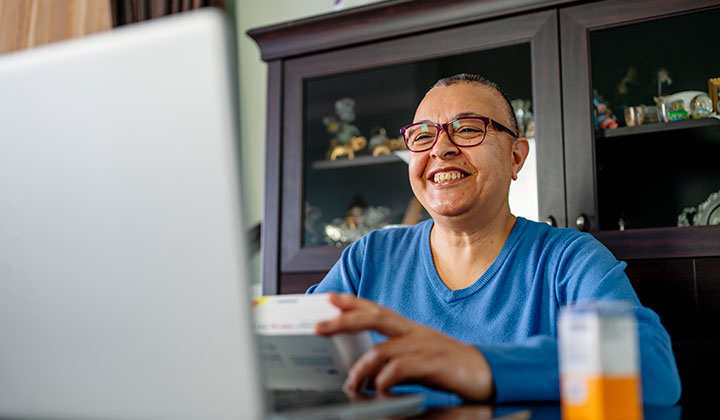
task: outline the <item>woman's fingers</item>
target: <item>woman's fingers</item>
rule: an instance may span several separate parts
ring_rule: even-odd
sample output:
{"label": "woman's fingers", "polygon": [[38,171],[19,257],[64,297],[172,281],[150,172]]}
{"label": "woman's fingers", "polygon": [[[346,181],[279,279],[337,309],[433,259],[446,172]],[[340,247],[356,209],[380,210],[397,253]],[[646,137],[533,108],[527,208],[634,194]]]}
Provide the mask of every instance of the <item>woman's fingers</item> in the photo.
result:
{"label": "woman's fingers", "polygon": [[423,352],[421,353],[410,353],[397,356],[388,361],[377,374],[375,378],[375,385],[377,392],[383,395],[389,395],[392,386],[409,382],[416,382],[423,383],[430,386],[435,385],[434,377],[437,376],[438,370],[442,370],[443,366],[438,366],[436,358],[430,357],[428,353]]}
{"label": "woman's fingers", "polygon": [[343,312],[334,319],[318,323],[315,331],[321,335],[326,335],[373,330],[388,337],[387,341],[379,344],[361,356],[351,369],[345,385],[346,392],[355,392],[360,388],[364,381],[373,380],[379,392],[388,392],[393,385],[409,382],[419,383],[458,393],[462,397],[469,400],[486,401],[492,397],[493,391],[492,373],[485,357],[475,348],[453,339],[431,328],[425,327],[373,302],[347,294],[330,293],[330,302]]}
{"label": "woman's fingers", "polygon": [[330,335],[341,333],[358,332],[368,330],[372,330],[389,337],[394,337],[408,332],[412,327],[409,321],[400,317],[394,313],[381,314],[374,311],[355,311],[344,313],[330,320],[316,323],[316,332],[320,335]]}
{"label": "woman's fingers", "polygon": [[366,302],[371,302],[364,299],[360,298],[348,293],[343,293],[329,292],[328,297],[330,302],[337,307],[342,310],[348,310],[355,309],[361,306]]}
{"label": "woman's fingers", "polygon": [[486,401],[492,397],[493,389],[492,374],[485,358],[478,349],[429,330],[427,334],[415,333],[392,339],[362,357],[351,370],[352,374],[346,383],[347,389],[357,389],[365,378],[372,378],[379,393],[386,393],[395,385],[412,382],[457,393],[464,399],[476,401]]}
{"label": "woman's fingers", "polygon": [[339,333],[356,332],[367,330],[372,330],[389,337],[397,336],[409,332],[416,324],[393,311],[369,301],[346,294],[330,294],[330,299],[332,303],[343,311],[339,316],[330,320],[316,323],[316,332],[321,335],[330,335]]}
{"label": "woman's fingers", "polygon": [[407,335],[380,343],[371,349],[365,352],[353,365],[344,386],[349,389],[356,390],[360,389],[363,384],[367,379],[372,380],[387,361],[397,356],[407,353],[413,353],[419,351],[423,345],[421,341],[413,339],[413,335]]}

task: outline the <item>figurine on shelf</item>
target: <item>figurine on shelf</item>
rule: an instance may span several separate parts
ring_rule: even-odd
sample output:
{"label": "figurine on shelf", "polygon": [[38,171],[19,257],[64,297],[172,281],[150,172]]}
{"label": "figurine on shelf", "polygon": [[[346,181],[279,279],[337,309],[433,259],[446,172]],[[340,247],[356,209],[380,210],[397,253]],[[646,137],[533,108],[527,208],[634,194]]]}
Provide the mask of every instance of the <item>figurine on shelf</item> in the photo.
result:
{"label": "figurine on shelf", "polygon": [[364,199],[359,196],[355,196],[349,202],[347,216],[343,219],[338,218],[334,219],[332,223],[325,226],[325,239],[328,244],[334,245],[339,247],[353,242],[373,230],[381,228],[389,224],[391,212],[387,207],[380,206],[376,207],[368,206]]}
{"label": "figurine on shelf", "polygon": [[594,124],[596,129],[606,130],[609,129],[614,129],[618,127],[618,125],[611,109],[608,108],[607,104],[601,96],[596,91],[593,99],[594,115]]}
{"label": "figurine on shelf", "polygon": [[694,119],[698,119],[705,118],[709,117],[712,112],[712,101],[708,95],[704,93],[696,96],[691,100],[690,107],[691,114]]}
{"label": "figurine on shelf", "polygon": [[694,218],[697,213],[697,209],[694,207],[684,207],[682,212],[677,218],[677,226],[680,227],[692,226],[693,224]]}
{"label": "figurine on shelf", "polygon": [[329,158],[331,160],[335,160],[339,157],[343,156],[347,156],[349,160],[355,158],[355,152],[362,150],[367,144],[366,137],[360,136],[351,138],[347,144],[341,145],[332,146],[332,142]]}
{"label": "figurine on shelf", "polygon": [[381,128],[374,128],[371,132],[369,140],[369,148],[372,152],[373,156],[377,156],[381,153],[376,153],[376,148],[385,144],[389,139],[387,132],[385,128],[379,127]]}
{"label": "figurine on shelf", "polygon": [[534,137],[534,120],[532,112],[530,110],[532,104],[531,100],[515,99],[511,101],[511,102],[518,125],[518,135],[521,137],[530,138]]}
{"label": "figurine on shelf", "polygon": [[[615,89],[615,96],[612,102],[616,109],[623,109],[629,106],[633,106],[631,98],[631,90],[636,91],[639,86],[639,81],[638,72],[634,66],[630,65],[626,72],[620,80]],[[598,94],[596,90],[593,90],[594,97],[596,97],[600,103],[610,104],[610,102],[604,99]]]}
{"label": "figurine on shelf", "polygon": [[671,103],[669,114],[669,121],[679,121],[683,120],[688,119],[689,114],[684,107],[684,102],[681,100],[676,100]]}
{"label": "figurine on shelf", "polygon": [[382,128],[377,128],[373,130],[374,134],[370,137],[369,146],[373,156],[388,155],[394,151],[403,150],[405,149],[403,138],[394,139],[388,138],[386,129]]}
{"label": "figurine on shelf", "polygon": [[322,219],[322,211],[317,207],[311,206],[307,200],[304,206],[304,233],[306,244],[315,245],[319,245],[323,243],[323,231],[322,233],[318,222]]}
{"label": "figurine on shelf", "polygon": [[686,207],[678,217],[678,226],[693,226],[716,225],[720,225],[720,191],[717,191],[710,194],[704,202],[699,204],[697,208],[693,207]]}
{"label": "figurine on shelf", "polygon": [[[334,136],[330,141],[330,146],[327,154],[327,158],[333,160],[339,156],[347,156],[352,159],[355,153],[365,147],[366,141],[366,138],[360,136],[361,133],[358,127],[352,124],[356,118],[354,109],[355,105],[355,101],[350,98],[343,98],[335,101],[335,115],[323,118],[323,122],[326,127],[327,132]],[[344,148],[339,151],[335,153],[335,148]],[[362,142],[357,138],[362,138],[365,142],[360,146]]]}
{"label": "figurine on shelf", "polygon": [[378,146],[373,149],[373,156],[388,155],[395,151],[405,150],[404,141],[400,139],[389,139],[386,143]]}
{"label": "figurine on shelf", "polygon": [[534,119],[531,119],[527,124],[525,128],[525,135],[524,133],[525,138],[534,138],[535,136],[535,124]]}
{"label": "figurine on shelf", "polygon": [[657,98],[661,98],[663,96],[662,91],[662,85],[666,83],[669,87],[673,82],[667,70],[663,68],[659,68],[656,75],[657,81],[657,92],[658,90]]}

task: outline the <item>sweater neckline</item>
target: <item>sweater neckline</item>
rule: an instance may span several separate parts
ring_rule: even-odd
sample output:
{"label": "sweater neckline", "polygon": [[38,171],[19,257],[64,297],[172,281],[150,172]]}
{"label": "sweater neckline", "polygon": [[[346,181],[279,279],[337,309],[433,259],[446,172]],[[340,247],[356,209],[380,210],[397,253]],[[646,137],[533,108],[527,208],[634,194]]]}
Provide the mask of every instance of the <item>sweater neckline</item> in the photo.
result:
{"label": "sweater neckline", "polygon": [[510,234],[497,257],[487,269],[474,283],[467,287],[462,289],[452,290],[446,286],[440,278],[435,266],[430,245],[430,235],[434,222],[431,218],[425,225],[422,234],[423,239],[421,252],[423,253],[427,275],[436,293],[446,302],[450,302],[463,299],[475,293],[488,283],[502,266],[513,248],[516,244],[527,223],[526,219],[522,217],[517,217],[516,222],[513,227]]}

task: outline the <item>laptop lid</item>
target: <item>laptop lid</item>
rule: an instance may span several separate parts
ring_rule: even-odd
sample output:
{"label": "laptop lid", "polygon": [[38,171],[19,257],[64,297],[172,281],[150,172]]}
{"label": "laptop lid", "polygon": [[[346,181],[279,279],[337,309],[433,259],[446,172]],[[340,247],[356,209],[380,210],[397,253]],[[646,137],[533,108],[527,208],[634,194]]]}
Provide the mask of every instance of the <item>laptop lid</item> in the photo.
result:
{"label": "laptop lid", "polygon": [[238,180],[236,114],[232,32],[220,11],[207,9],[0,57],[0,417],[164,419],[235,418],[258,419],[264,414],[251,322]]}

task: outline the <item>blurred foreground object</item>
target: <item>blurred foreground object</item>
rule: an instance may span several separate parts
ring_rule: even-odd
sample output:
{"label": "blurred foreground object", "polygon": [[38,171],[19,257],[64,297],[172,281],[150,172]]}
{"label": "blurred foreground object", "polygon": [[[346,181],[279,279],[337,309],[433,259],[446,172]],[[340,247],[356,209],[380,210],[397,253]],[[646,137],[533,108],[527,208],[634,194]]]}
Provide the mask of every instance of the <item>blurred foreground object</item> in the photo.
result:
{"label": "blurred foreground object", "polygon": [[560,390],[562,414],[563,420],[642,420],[642,403],[639,364],[637,321],[629,304],[621,301],[591,301],[576,304],[561,309],[558,325],[560,369]]}

